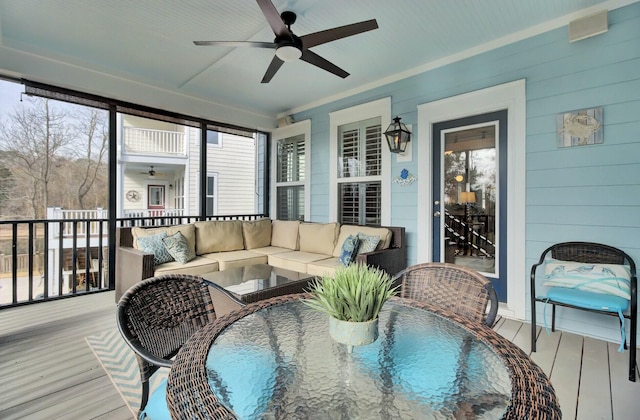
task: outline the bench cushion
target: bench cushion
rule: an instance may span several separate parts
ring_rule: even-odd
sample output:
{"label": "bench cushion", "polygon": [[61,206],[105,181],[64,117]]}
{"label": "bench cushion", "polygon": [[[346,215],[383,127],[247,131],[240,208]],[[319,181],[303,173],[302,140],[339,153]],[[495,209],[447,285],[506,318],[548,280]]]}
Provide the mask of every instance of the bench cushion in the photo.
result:
{"label": "bench cushion", "polygon": [[266,255],[247,250],[239,250],[235,251],[229,251],[225,252],[204,254],[203,257],[213,260],[218,262],[220,271],[226,270],[231,268],[242,267],[255,264],[267,264],[268,258]]}
{"label": "bench cushion", "polygon": [[242,221],[238,220],[230,221],[209,221],[195,222],[196,230],[196,253],[199,255],[215,252],[232,251],[244,249],[244,242],[242,226]]}
{"label": "bench cushion", "polygon": [[299,227],[299,250],[303,252],[331,255],[333,251],[339,230],[339,224],[335,223],[301,223]]}
{"label": "bench cushion", "polygon": [[298,250],[298,233],[300,222],[298,221],[294,221],[272,220],[272,229],[271,246],[286,248],[290,250]]}
{"label": "bench cushion", "polygon": [[367,235],[380,237],[380,241],[377,245],[376,250],[386,249],[390,247],[392,236],[392,231],[383,227],[374,227],[351,225],[342,225],[339,231],[339,235],[332,254],[335,257],[339,257],[342,249],[342,245],[349,235],[353,235],[354,236],[360,233]]}
{"label": "bench cushion", "polygon": [[218,262],[213,260],[202,257],[196,257],[196,258],[184,264],[174,261],[162,264],[155,267],[154,276],[157,276],[167,274],[183,274],[198,275],[218,270],[219,267]]}
{"label": "bench cushion", "polygon": [[629,304],[629,300],[616,296],[607,294],[597,293],[562,287],[552,287],[547,291],[546,298],[558,302],[587,309],[604,311],[617,313],[627,311]]}
{"label": "bench cushion", "polygon": [[569,261],[552,260],[545,263],[545,276],[542,285],[549,287],[561,287],[577,289],[596,293],[607,294],[621,297],[626,299],[630,299],[630,272],[627,266],[612,264],[605,264],[585,263]]}
{"label": "bench cushion", "polygon": [[268,256],[268,264],[274,266],[302,273],[307,273],[307,263],[313,262],[329,258],[330,255],[303,252],[301,251],[292,251],[284,253],[274,254]]}
{"label": "bench cushion", "polygon": [[137,239],[144,236],[154,235],[163,232],[165,232],[167,236],[171,236],[178,232],[182,234],[189,244],[190,248],[195,252],[196,248],[196,239],[195,226],[192,224],[180,224],[182,225],[167,226],[163,227],[151,228],[135,227],[131,228],[131,232],[133,239],[133,247],[137,249],[141,249],[138,244]]}
{"label": "bench cushion", "polygon": [[257,248],[269,246],[271,243],[272,228],[271,227],[271,219],[266,218],[254,221],[243,221],[242,225],[245,247],[245,249],[249,250]]}

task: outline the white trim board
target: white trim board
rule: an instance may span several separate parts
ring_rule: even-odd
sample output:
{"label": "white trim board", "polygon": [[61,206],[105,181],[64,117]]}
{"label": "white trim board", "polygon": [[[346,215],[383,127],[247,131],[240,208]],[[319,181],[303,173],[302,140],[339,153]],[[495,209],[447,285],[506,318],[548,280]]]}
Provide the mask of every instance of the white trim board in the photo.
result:
{"label": "white trim board", "polygon": [[506,109],[508,113],[507,188],[507,241],[509,249],[506,278],[508,282],[506,309],[502,308],[501,314],[523,320],[526,318],[526,290],[525,239],[525,194],[526,172],[526,110],[525,79],[516,81],[463,94],[424,104],[418,106],[418,213],[417,218],[418,236],[428,238],[417,242],[417,262],[428,262],[432,260],[432,231],[431,218],[433,197],[432,184],[432,128],[435,123]]}

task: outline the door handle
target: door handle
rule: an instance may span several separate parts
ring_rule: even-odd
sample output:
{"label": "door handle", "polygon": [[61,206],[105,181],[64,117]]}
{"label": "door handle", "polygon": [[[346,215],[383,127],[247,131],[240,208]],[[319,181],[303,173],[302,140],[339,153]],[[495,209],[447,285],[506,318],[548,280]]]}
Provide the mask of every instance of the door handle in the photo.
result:
{"label": "door handle", "polygon": [[433,215],[435,217],[440,217],[441,215],[440,211],[435,211]]}

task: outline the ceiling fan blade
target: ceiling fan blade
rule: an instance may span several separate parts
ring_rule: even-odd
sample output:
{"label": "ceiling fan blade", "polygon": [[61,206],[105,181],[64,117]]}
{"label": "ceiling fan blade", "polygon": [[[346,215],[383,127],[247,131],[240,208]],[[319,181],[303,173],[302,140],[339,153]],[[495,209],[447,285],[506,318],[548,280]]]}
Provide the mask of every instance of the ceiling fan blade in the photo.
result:
{"label": "ceiling fan blade", "polygon": [[276,36],[281,36],[285,35],[290,36],[291,32],[284,23],[280,14],[270,0],[256,0],[271,28]]}
{"label": "ceiling fan blade", "polygon": [[300,37],[303,44],[303,49],[305,49],[339,39],[355,35],[379,28],[376,19],[370,20],[338,27],[317,32],[305,35]]}
{"label": "ceiling fan blade", "polygon": [[194,41],[194,44],[198,46],[214,46],[241,47],[248,47],[271,48],[277,48],[277,44],[270,42],[246,41]]}
{"label": "ceiling fan blade", "polygon": [[316,66],[334,74],[342,78],[346,78],[350,74],[342,69],[325,59],[309,50],[304,50],[300,59]]}
{"label": "ceiling fan blade", "polygon": [[284,62],[281,59],[274,55],[274,56],[267,70],[264,75],[262,80],[261,83],[269,83],[273,77],[280,68]]}

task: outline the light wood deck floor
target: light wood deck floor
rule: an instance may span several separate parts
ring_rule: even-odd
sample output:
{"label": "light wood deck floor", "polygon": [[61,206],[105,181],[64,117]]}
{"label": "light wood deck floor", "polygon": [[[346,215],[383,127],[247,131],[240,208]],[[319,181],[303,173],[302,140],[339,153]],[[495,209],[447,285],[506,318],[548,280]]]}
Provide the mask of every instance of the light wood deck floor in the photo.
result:
{"label": "light wood deck floor", "polygon": [[[115,328],[115,307],[113,291],[0,311],[0,419],[132,419],[131,413],[86,343],[84,337]],[[539,334],[538,351],[531,356],[550,377],[558,396],[565,419],[591,420],[596,419],[626,420],[640,418],[640,381],[633,383],[628,381],[626,371],[628,352],[617,353],[618,345],[567,333],[557,332],[549,336],[543,331]],[[494,329],[530,354],[529,338],[530,324],[501,318]]]}

